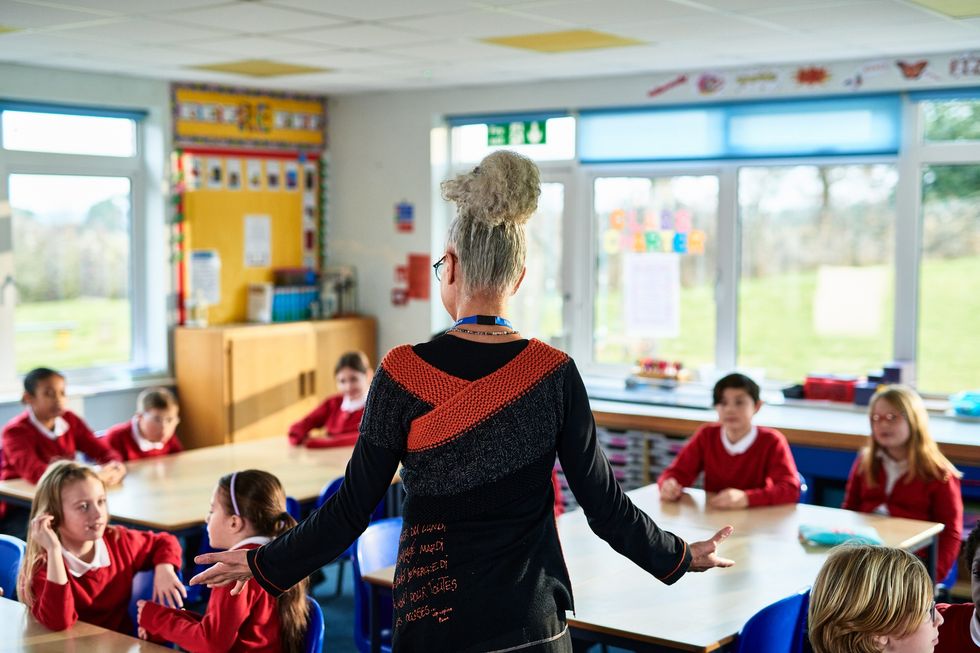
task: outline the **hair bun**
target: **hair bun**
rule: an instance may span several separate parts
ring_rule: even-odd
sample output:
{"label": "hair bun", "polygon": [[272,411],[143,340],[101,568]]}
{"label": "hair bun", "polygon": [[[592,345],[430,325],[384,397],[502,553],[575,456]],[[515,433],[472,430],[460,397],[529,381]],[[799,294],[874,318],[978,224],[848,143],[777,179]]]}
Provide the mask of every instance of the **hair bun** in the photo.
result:
{"label": "hair bun", "polygon": [[527,157],[510,151],[502,150],[490,154],[472,171],[443,182],[441,186],[443,198],[456,203],[459,216],[472,218],[493,227],[508,223],[524,225],[536,210],[540,189],[540,175],[537,166]]}

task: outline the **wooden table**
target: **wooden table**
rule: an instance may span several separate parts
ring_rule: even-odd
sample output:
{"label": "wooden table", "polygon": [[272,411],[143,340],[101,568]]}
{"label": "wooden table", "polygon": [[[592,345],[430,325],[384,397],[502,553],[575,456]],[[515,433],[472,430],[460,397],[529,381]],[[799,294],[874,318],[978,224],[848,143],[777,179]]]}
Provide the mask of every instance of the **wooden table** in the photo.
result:
{"label": "wooden table", "polygon": [[78,622],[66,631],[51,631],[39,623],[29,612],[23,603],[0,597],[0,652],[9,653],[61,653],[65,651],[97,651],[100,653],[171,652],[173,650],[83,622]]}
{"label": "wooden table", "polygon": [[[354,447],[318,449],[291,446],[284,437],[274,438],[195,449],[177,454],[127,463],[128,473],[121,485],[110,488],[107,496],[111,518],[116,522],[133,526],[179,533],[199,528],[204,522],[212,492],[219,478],[228,473],[252,468],[265,470],[276,475],[282,483],[287,494],[302,502],[315,499],[326,483],[343,474]],[[36,486],[22,479],[0,481],[0,498],[28,505],[33,498]]]}
{"label": "wooden table", "polygon": [[[576,613],[567,617],[575,637],[641,651],[720,651],[732,648],[744,623],[762,607],[811,585],[830,549],[801,545],[797,536],[800,523],[833,527],[873,526],[888,546],[916,550],[926,546],[934,549],[942,524],[872,515],[802,504],[734,511],[718,511],[705,508],[705,493],[690,489],[679,503],[661,503],[656,484],[628,492],[635,504],[663,527],[691,541],[707,539],[727,523],[734,526],[736,531],[722,546],[721,555],[736,560],[734,568],[687,574],[673,586],[666,586],[611,549],[589,529],[584,513],[579,509],[559,517],[559,531],[565,559],[573,585]],[[391,587],[395,567],[390,567],[362,576],[370,584],[373,596]]]}

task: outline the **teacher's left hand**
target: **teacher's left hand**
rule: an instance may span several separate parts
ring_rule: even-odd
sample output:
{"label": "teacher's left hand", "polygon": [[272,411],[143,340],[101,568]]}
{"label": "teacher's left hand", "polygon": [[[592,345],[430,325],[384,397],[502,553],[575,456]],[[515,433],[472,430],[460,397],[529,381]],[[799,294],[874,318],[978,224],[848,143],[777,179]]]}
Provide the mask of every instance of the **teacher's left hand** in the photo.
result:
{"label": "teacher's left hand", "polygon": [[232,596],[239,594],[245,586],[248,580],[252,578],[252,573],[247,563],[247,550],[240,549],[236,550],[203,554],[195,557],[195,562],[199,564],[213,564],[213,566],[191,578],[190,585],[204,584],[210,587],[221,587],[235,582],[235,586],[231,591]]}

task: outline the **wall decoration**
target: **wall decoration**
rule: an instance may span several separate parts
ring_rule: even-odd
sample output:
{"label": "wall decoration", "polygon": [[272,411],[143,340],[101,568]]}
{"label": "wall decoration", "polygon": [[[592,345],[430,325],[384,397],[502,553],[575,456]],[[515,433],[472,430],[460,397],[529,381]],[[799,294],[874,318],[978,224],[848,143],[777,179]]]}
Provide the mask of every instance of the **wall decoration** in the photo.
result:
{"label": "wall decoration", "polygon": [[207,161],[207,180],[206,184],[208,189],[216,190],[224,188],[224,181],[222,160],[218,158],[209,158]]}
{"label": "wall decoration", "polygon": [[281,184],[282,172],[282,166],[280,161],[276,160],[267,160],[265,164],[266,176],[266,190],[273,191],[279,190]]}
{"label": "wall decoration", "polygon": [[697,83],[698,91],[703,95],[712,95],[721,91],[725,85],[725,79],[721,76],[710,73],[703,73],[698,79]]}
{"label": "wall decoration", "polygon": [[949,64],[949,74],[954,78],[973,78],[980,77],[980,54],[976,53],[970,53],[951,58]]}
{"label": "wall decoration", "polygon": [[688,77],[686,74],[682,74],[677,76],[677,77],[666,83],[649,90],[647,94],[648,97],[654,97],[662,94],[672,89],[684,84],[688,81]]}
{"label": "wall decoration", "polygon": [[744,92],[771,93],[777,91],[780,87],[780,77],[777,71],[769,69],[763,69],[761,70],[751,71],[735,76],[737,91]]}
{"label": "wall decoration", "polygon": [[271,265],[271,217],[267,215],[245,215],[244,220],[244,267],[267,267]]}
{"label": "wall decoration", "polygon": [[798,85],[805,86],[817,86],[826,84],[831,78],[830,72],[827,68],[820,66],[808,66],[799,68],[796,73],[795,78]]}
{"label": "wall decoration", "polygon": [[298,190],[300,181],[299,178],[299,167],[297,162],[293,161],[285,161],[285,170],[284,174],[285,186],[287,190]]}
{"label": "wall decoration", "polygon": [[261,190],[263,185],[262,182],[262,161],[255,159],[249,159],[246,163],[246,172],[248,187],[249,191],[257,191]]}
{"label": "wall decoration", "polygon": [[395,205],[394,209],[396,228],[398,232],[409,233],[413,231],[414,225],[414,204],[403,201]]}
{"label": "wall decoration", "polygon": [[913,62],[909,62],[902,60],[897,60],[896,64],[904,78],[910,80],[916,80],[920,78],[928,65],[928,60],[920,60]]}
{"label": "wall decoration", "polygon": [[430,296],[431,274],[431,263],[429,254],[409,254],[407,259],[408,277],[408,297],[413,299],[428,300]]}

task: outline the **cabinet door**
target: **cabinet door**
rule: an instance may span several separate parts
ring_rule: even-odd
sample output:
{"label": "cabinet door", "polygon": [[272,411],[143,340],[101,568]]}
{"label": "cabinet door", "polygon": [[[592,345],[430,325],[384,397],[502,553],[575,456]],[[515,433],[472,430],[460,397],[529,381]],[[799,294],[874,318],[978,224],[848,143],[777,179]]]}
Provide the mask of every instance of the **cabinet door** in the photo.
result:
{"label": "cabinet door", "polygon": [[229,356],[232,440],[238,441],[271,437],[285,437],[290,424],[299,419],[315,406],[316,397],[313,391],[313,370],[315,359],[313,331],[307,323],[266,328],[250,328],[235,332],[229,339]]}
{"label": "cabinet door", "polygon": [[316,382],[315,392],[321,399],[337,392],[334,370],[339,357],[346,352],[356,350],[364,352],[368,357],[372,368],[376,368],[379,362],[376,351],[377,347],[376,324],[374,318],[356,317],[354,318],[339,318],[313,323],[316,334]]}

